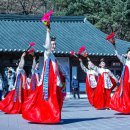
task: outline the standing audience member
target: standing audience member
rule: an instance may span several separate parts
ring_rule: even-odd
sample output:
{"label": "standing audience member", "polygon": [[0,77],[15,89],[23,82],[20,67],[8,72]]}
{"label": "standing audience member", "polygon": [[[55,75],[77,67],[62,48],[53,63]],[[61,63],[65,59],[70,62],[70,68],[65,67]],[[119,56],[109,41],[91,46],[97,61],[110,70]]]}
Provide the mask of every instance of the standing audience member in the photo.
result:
{"label": "standing audience member", "polygon": [[79,92],[79,85],[76,75],[74,75],[72,81],[72,86],[73,92],[73,96],[76,100],[76,93],[78,97],[78,99],[80,99]]}
{"label": "standing audience member", "polygon": [[13,68],[11,67],[7,67],[7,70],[5,70],[5,78],[4,76],[5,80],[4,78],[5,84],[4,82],[5,86],[4,84],[5,88],[4,86],[5,90],[5,96],[14,88],[15,76],[15,72]]}
{"label": "standing audience member", "polygon": [[1,73],[0,75],[0,100],[2,100],[3,87],[3,81]]}

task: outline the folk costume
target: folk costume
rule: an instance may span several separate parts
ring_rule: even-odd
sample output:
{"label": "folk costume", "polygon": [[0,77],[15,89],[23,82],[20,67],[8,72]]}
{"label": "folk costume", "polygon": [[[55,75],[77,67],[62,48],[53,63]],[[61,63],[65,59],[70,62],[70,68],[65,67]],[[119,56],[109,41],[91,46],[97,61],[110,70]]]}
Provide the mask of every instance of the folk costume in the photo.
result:
{"label": "folk costume", "polygon": [[[26,81],[26,74],[23,68],[24,66],[24,57],[25,55],[22,55],[21,59],[16,71],[16,78],[14,86],[14,89],[10,91],[6,97],[0,102],[0,110],[1,110],[6,113],[11,114],[18,114],[22,112],[22,105],[24,101],[27,97],[28,93]],[[22,53],[24,54],[26,52]]]}
{"label": "folk costume", "polygon": [[23,118],[32,122],[45,123],[59,123],[61,119],[61,111],[63,103],[62,93],[61,91],[62,83],[59,72],[58,63],[55,56],[53,54],[51,50],[52,47],[50,39],[50,32],[47,28],[46,41],[44,47],[45,47],[44,58],[44,65],[39,86],[37,86],[35,91],[30,95],[24,103],[23,105],[22,112],[22,116]]}
{"label": "folk costume", "polygon": [[[110,108],[119,112],[126,113],[130,113],[130,59],[126,58],[128,59],[126,59],[122,56],[119,55],[116,49],[115,48],[115,53],[120,61],[123,65],[122,76],[121,74],[120,84],[119,86],[113,95],[110,102]],[[130,50],[128,50],[128,54],[130,51]]]}
{"label": "folk costume", "polygon": [[84,66],[82,61],[80,61],[80,65],[82,69],[86,74],[86,91],[88,99],[90,104],[93,105],[93,101],[94,91],[97,85],[98,73],[91,69],[89,69]]}
{"label": "folk costume", "polygon": [[109,108],[110,99],[110,95],[112,91],[116,86],[116,82],[118,82],[116,78],[109,69],[103,68],[98,67],[94,65],[90,60],[89,62],[88,62],[92,69],[93,69],[99,74],[97,86],[94,92],[93,101],[93,106],[98,109],[104,109]]}
{"label": "folk costume", "polygon": [[36,68],[36,64],[37,66],[38,62],[36,62],[36,57],[33,57],[33,62],[31,72],[32,76],[31,74],[31,80],[29,86],[30,86],[29,93],[30,94],[35,91],[36,87],[36,85],[37,87],[40,81],[40,74],[38,68]]}

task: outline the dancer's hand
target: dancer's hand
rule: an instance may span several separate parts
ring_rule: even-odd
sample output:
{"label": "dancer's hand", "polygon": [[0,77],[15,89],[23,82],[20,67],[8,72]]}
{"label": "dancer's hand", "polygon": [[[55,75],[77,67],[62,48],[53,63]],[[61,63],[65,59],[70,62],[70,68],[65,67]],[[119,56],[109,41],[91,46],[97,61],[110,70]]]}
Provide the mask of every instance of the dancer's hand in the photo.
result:
{"label": "dancer's hand", "polygon": [[87,60],[90,61],[90,59],[87,55]]}
{"label": "dancer's hand", "polygon": [[51,33],[50,32],[50,29],[47,25],[47,32]]}
{"label": "dancer's hand", "polygon": [[83,59],[79,58],[79,61],[82,62],[82,60]]}
{"label": "dancer's hand", "polygon": [[23,52],[22,57],[26,56],[26,52]]}

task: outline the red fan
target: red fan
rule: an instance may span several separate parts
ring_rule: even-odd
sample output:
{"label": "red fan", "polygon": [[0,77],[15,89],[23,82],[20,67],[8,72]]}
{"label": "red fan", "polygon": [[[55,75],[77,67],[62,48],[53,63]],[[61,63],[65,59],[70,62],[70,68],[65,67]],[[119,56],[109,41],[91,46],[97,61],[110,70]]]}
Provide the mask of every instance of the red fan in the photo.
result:
{"label": "red fan", "polygon": [[78,57],[73,50],[72,52],[71,50],[70,55],[73,56],[74,56],[78,58]]}
{"label": "red fan", "polygon": [[31,47],[36,45],[35,42],[31,42],[29,45],[30,47],[31,45]]}
{"label": "red fan", "polygon": [[51,27],[50,26],[50,17],[53,13],[53,10],[48,11],[50,12],[45,13],[41,19],[41,20],[45,26]]}
{"label": "red fan", "polygon": [[113,32],[107,36],[106,39],[107,40],[114,45],[115,45],[115,33]]}
{"label": "red fan", "polygon": [[87,47],[83,46],[79,48],[78,54],[83,55],[85,58],[87,55],[86,48]]}
{"label": "red fan", "polygon": [[33,56],[35,55],[35,51],[33,47],[32,49],[28,51],[28,55],[29,54]]}
{"label": "red fan", "polygon": [[80,54],[84,52],[85,50],[86,52],[86,48],[87,47],[83,46],[79,48],[78,54]]}
{"label": "red fan", "polygon": [[28,51],[28,55],[29,54],[35,53],[33,52],[35,51],[33,47],[32,49]]}
{"label": "red fan", "polygon": [[28,51],[31,47],[36,45],[36,43],[34,42],[32,42],[28,45],[30,46],[26,49],[27,53]]}

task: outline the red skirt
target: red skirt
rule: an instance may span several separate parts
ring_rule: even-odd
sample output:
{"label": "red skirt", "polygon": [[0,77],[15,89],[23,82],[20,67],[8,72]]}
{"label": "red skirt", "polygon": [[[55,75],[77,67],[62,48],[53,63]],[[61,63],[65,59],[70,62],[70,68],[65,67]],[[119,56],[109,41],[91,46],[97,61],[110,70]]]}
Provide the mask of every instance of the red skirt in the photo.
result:
{"label": "red skirt", "polygon": [[[104,88],[104,74],[103,74],[101,75],[100,75],[97,86],[94,92],[93,102],[93,106],[98,109],[102,109],[109,108],[110,98],[110,96],[112,89],[108,89]],[[116,86],[115,79],[114,81],[111,77],[111,80],[113,84],[112,88],[114,88]]]}
{"label": "red skirt", "polygon": [[[129,76],[129,70],[127,66],[125,67],[124,78],[124,82],[122,82],[122,78],[121,76],[120,85],[115,92],[112,97],[110,103],[110,108],[119,112],[126,113],[130,113],[130,83],[129,81],[128,83],[129,79],[130,74]],[[121,95],[121,90],[123,87],[123,92]]]}
{"label": "red skirt", "polygon": [[94,91],[96,89],[91,87],[89,82],[87,77],[86,80],[86,91],[89,103],[92,105],[93,105],[93,101]]}
{"label": "red skirt", "polygon": [[10,91],[6,97],[5,96],[5,100],[4,98],[0,103],[0,110],[6,113],[11,114],[18,114],[22,113],[22,105],[24,101],[27,97],[28,93],[27,94],[26,83],[26,77],[25,75],[22,79],[22,76],[20,77],[21,83],[22,84],[24,85],[24,90],[22,87],[21,92],[21,100],[17,99],[19,98],[17,97],[16,101],[14,101],[15,93],[16,90],[14,90]]}
{"label": "red skirt", "polygon": [[[12,90],[12,91],[8,93],[8,94],[5,98],[5,99],[0,102],[0,110],[6,113],[11,114],[21,114],[22,112],[22,104],[24,101],[26,97],[27,96],[22,96],[23,100],[22,98],[22,101],[20,101],[17,99],[15,103],[14,100],[15,90]],[[22,93],[25,93],[25,91],[26,90],[22,89]],[[25,95],[27,94],[22,94]]]}
{"label": "red skirt", "polygon": [[59,123],[61,119],[61,111],[63,102],[61,90],[56,84],[57,80],[56,74],[55,74],[53,69],[52,62],[50,62],[49,79],[48,86],[48,99],[47,101],[43,99],[43,83],[41,86],[37,86],[35,91],[30,95],[24,103],[22,109],[22,116],[23,118],[32,122],[45,123]]}

